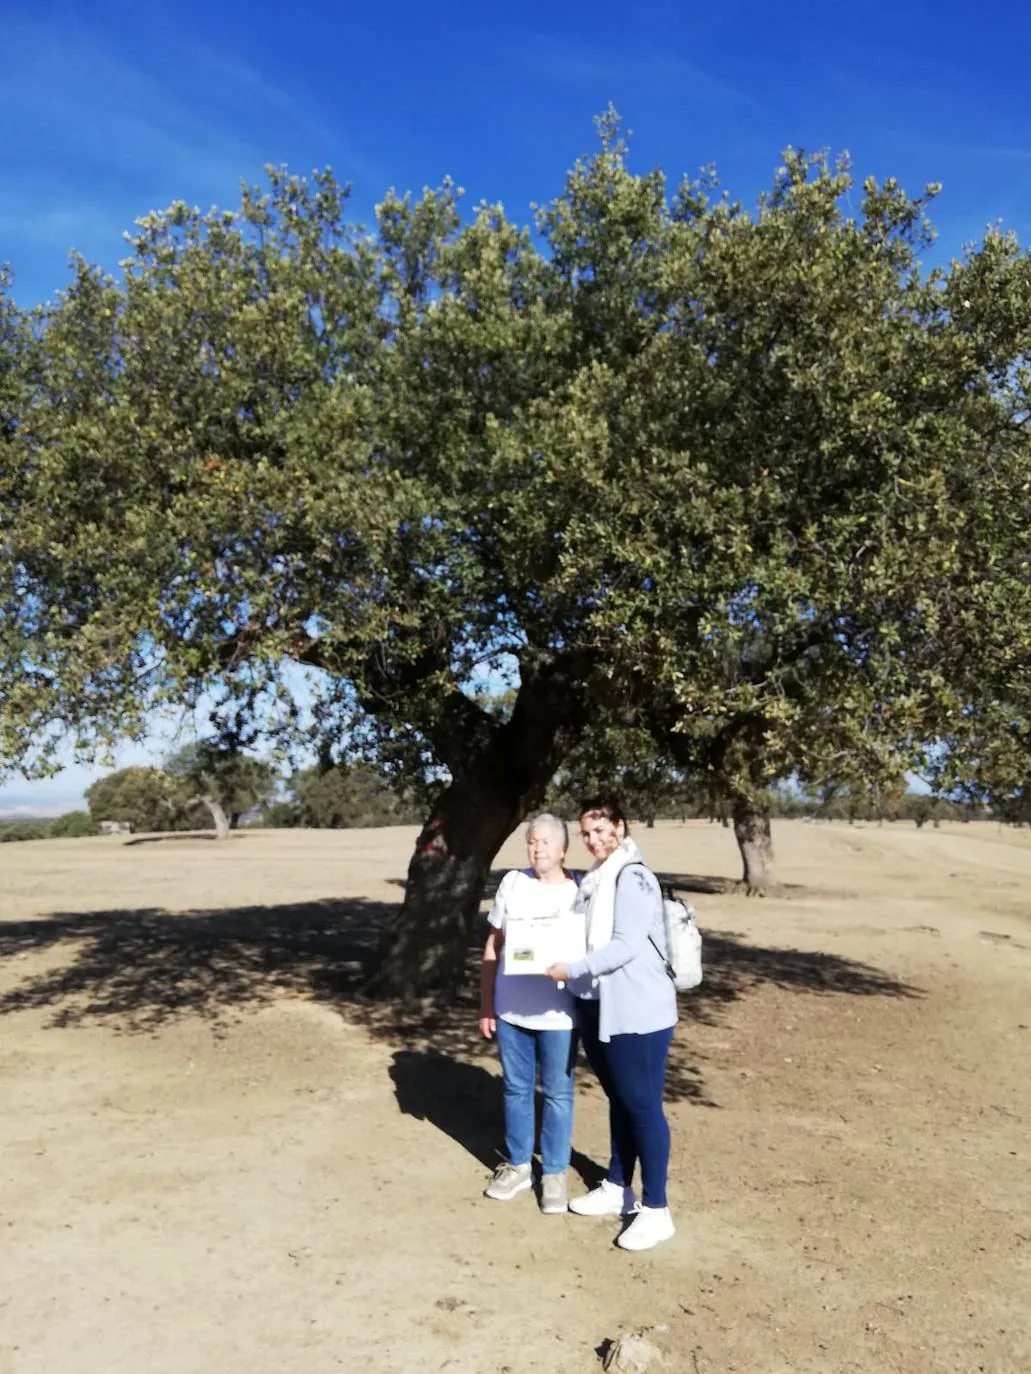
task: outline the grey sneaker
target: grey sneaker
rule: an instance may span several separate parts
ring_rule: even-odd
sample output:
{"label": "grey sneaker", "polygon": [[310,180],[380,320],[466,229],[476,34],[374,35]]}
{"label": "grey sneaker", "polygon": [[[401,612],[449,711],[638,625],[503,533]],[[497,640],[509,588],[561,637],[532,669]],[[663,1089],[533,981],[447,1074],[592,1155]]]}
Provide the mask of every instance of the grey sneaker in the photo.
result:
{"label": "grey sneaker", "polygon": [[541,1213],[551,1214],[566,1213],[568,1205],[567,1177],[564,1172],[557,1174],[543,1174],[542,1179],[540,1206]]}
{"label": "grey sneaker", "polygon": [[532,1180],[530,1163],[519,1165],[504,1163],[497,1168],[490,1184],[485,1191],[485,1196],[495,1200],[507,1201],[531,1187]]}

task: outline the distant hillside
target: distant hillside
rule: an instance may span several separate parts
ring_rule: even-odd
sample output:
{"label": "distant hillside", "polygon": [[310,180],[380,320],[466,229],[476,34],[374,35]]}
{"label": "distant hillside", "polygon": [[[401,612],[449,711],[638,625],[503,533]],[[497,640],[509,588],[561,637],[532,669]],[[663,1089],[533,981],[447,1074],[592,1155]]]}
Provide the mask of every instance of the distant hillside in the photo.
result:
{"label": "distant hillside", "polygon": [[40,806],[16,805],[0,806],[0,822],[26,820],[41,820],[55,817],[72,808],[58,805]]}

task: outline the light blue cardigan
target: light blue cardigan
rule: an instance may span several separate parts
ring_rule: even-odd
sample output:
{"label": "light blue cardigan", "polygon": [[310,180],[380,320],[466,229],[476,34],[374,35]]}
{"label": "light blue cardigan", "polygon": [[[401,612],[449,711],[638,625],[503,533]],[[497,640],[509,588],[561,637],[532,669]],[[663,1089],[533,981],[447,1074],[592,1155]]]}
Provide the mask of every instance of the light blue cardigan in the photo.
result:
{"label": "light blue cardigan", "polygon": [[589,979],[598,978],[599,1038],[607,1042],[614,1035],[649,1033],[676,1025],[678,1015],[675,988],[665,968],[666,943],[661,890],[655,876],[643,865],[633,864],[622,871],[616,885],[612,939],[569,966],[570,990],[581,996],[589,986]]}

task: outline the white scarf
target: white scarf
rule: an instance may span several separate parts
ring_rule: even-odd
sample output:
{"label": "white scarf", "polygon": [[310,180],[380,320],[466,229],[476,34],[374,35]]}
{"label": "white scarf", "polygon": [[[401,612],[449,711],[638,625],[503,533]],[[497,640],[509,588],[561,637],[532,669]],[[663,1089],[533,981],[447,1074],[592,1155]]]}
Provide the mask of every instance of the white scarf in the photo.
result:
{"label": "white scarf", "polygon": [[577,904],[586,911],[587,925],[587,948],[593,950],[610,942],[613,933],[616,884],[620,871],[629,864],[642,862],[642,856],[635,842],[628,836],[604,861],[595,864],[585,875],[580,885]]}

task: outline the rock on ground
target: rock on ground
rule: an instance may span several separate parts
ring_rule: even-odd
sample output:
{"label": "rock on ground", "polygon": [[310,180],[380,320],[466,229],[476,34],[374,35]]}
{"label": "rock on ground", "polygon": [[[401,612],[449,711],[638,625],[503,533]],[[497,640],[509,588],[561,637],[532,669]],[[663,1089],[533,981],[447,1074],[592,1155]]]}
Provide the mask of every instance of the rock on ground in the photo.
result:
{"label": "rock on ground", "polygon": [[660,1350],[640,1333],[627,1332],[622,1334],[614,1340],[605,1356],[603,1367],[609,1374],[643,1374],[647,1371],[665,1365],[665,1358]]}

